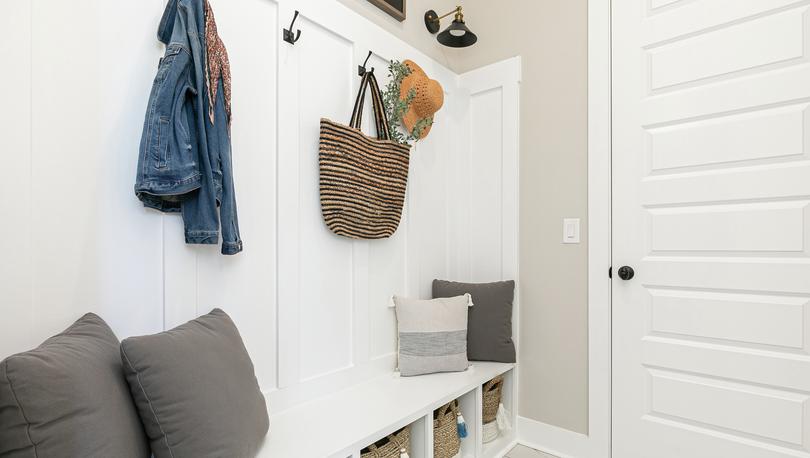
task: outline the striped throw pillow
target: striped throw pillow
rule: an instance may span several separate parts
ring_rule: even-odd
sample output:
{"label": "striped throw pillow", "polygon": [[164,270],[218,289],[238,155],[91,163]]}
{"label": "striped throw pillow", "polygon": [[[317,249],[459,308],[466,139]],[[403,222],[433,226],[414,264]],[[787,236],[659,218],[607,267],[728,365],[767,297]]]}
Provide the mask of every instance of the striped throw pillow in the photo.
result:
{"label": "striped throw pillow", "polygon": [[467,317],[470,300],[469,295],[457,296],[457,297],[428,300],[419,300],[397,297],[393,298],[396,309],[399,342],[398,361],[400,374],[405,377],[440,372],[454,372],[467,370],[469,363],[467,357]]}

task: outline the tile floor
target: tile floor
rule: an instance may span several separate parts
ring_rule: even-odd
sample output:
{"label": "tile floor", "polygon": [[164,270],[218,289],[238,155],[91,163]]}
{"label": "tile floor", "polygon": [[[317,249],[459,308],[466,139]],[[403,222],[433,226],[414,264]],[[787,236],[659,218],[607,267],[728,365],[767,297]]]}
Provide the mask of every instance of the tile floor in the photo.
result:
{"label": "tile floor", "polygon": [[505,458],[556,458],[556,457],[522,445],[518,445],[506,454]]}

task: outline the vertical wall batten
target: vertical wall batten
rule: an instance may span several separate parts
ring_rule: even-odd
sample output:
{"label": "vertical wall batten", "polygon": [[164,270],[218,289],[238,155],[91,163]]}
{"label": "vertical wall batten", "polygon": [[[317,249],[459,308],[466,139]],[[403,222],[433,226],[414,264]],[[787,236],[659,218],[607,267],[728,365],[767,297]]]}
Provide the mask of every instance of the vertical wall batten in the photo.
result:
{"label": "vertical wall batten", "polygon": [[15,38],[0,42],[0,59],[4,62],[17,64],[13,71],[4,73],[9,81],[0,87],[0,97],[6,106],[0,113],[0,125],[4,125],[4,169],[15,173],[5,173],[0,185],[0,206],[7,221],[0,229],[0,250],[5,258],[15,261],[0,263],[0,291],[5,292],[0,304],[0,312],[4,316],[17,318],[0,321],[0,348],[7,348],[11,351],[20,351],[35,343],[28,332],[33,325],[32,294],[32,241],[31,237],[32,215],[31,199],[32,187],[31,127],[32,119],[31,86],[32,58],[31,54],[32,32],[32,2],[6,2],[4,15],[0,19],[0,27]]}

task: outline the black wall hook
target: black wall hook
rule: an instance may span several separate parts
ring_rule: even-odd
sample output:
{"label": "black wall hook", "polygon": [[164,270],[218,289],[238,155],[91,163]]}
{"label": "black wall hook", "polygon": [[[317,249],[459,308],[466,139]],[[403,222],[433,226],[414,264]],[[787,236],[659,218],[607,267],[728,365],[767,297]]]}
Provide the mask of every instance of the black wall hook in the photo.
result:
{"label": "black wall hook", "polygon": [[[358,74],[359,76],[363,76],[366,72],[366,66],[372,54],[372,51],[369,51],[367,56],[362,66],[358,66]],[[372,67],[371,72],[375,71]]]}
{"label": "black wall hook", "polygon": [[295,34],[292,33],[293,26],[299,14],[299,10],[296,10],[289,29],[283,29],[283,37],[284,41],[294,45],[296,41],[300,38],[301,30],[297,30]]}

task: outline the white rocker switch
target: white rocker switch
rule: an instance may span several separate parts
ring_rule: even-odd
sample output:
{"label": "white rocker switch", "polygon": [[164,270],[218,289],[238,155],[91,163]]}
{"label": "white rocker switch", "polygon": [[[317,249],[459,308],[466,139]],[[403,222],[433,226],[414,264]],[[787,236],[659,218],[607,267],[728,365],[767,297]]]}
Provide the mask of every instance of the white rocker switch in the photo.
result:
{"label": "white rocker switch", "polygon": [[563,218],[563,244],[576,244],[580,243],[580,218]]}

